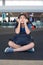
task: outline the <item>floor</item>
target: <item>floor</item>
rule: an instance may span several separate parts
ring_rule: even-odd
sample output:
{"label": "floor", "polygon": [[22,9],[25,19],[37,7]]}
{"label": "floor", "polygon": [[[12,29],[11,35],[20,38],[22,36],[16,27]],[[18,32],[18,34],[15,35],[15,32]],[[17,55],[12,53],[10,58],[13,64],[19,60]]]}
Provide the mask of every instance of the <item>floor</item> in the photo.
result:
{"label": "floor", "polygon": [[43,61],[34,61],[30,60],[32,61],[26,60],[0,60],[0,65],[43,65]]}
{"label": "floor", "polygon": [[[14,35],[14,33],[8,34],[0,34],[0,60],[19,60],[17,61],[22,60],[24,61],[25,60],[29,61],[27,60],[43,60],[43,30],[38,30],[40,31],[33,31],[32,34],[33,38],[34,36],[35,46],[35,52],[34,53],[26,52],[18,52],[5,54],[4,51],[4,49],[8,46],[7,43],[10,37],[11,39]],[[3,32],[2,31],[2,33],[3,33]]]}

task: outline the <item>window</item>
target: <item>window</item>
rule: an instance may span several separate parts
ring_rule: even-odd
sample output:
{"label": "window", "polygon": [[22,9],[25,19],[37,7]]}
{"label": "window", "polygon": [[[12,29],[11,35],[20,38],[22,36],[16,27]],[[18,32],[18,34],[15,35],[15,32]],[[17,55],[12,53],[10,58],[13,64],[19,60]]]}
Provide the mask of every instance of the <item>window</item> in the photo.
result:
{"label": "window", "polygon": [[7,17],[5,19],[8,23],[8,17]]}
{"label": "window", "polygon": [[2,1],[0,1],[0,6],[2,6]]}
{"label": "window", "polygon": [[2,17],[0,17],[0,21],[2,21]]}
{"label": "window", "polygon": [[14,21],[12,20],[17,19],[17,17],[10,17],[10,21]]}

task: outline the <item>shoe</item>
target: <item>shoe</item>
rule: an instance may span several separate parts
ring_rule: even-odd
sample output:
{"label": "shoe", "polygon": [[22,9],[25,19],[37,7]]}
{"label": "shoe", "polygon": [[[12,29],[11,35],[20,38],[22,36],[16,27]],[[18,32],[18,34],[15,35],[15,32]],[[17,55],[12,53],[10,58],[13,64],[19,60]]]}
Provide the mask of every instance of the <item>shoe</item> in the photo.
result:
{"label": "shoe", "polygon": [[13,52],[14,52],[13,48],[9,47],[5,48],[4,52],[6,53]]}
{"label": "shoe", "polygon": [[35,52],[35,50],[36,49],[32,48],[26,51],[32,52]]}

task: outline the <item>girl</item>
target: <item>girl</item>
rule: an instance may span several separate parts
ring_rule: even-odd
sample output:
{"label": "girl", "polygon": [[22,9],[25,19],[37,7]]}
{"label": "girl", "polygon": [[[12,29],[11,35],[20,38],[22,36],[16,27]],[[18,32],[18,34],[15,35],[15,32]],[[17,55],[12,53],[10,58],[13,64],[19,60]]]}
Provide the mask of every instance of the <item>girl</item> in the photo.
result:
{"label": "girl", "polygon": [[24,14],[20,14],[18,18],[16,27],[15,28],[15,35],[13,39],[11,41],[10,39],[8,43],[9,47],[7,47],[4,51],[5,53],[12,52],[25,51],[29,50],[28,51],[30,50],[31,51],[35,52],[34,51],[34,42],[32,38],[31,37],[31,32],[28,25],[29,25],[29,21],[26,15]]}

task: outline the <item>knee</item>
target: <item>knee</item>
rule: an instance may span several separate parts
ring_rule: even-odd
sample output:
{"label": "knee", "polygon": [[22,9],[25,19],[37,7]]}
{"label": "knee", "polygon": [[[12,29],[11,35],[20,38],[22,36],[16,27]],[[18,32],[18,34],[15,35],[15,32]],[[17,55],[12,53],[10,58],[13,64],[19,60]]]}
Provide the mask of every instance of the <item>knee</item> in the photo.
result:
{"label": "knee", "polygon": [[32,44],[33,48],[35,45],[33,41]]}
{"label": "knee", "polygon": [[11,40],[10,42],[9,40],[8,45],[11,46],[12,44]]}

